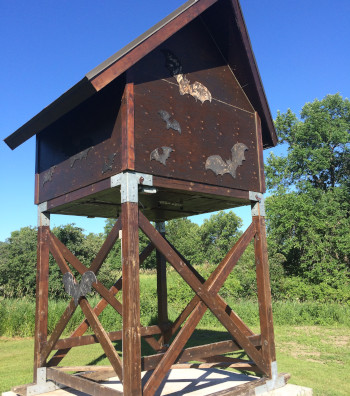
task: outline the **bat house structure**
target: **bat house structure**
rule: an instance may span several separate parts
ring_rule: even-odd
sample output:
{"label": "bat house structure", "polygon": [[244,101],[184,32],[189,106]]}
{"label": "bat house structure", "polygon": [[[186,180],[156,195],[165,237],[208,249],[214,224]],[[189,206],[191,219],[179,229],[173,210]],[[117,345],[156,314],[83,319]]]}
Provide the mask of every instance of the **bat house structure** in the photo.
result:
{"label": "bat house structure", "polygon": [[[30,395],[58,383],[95,395],[154,395],[171,368],[191,367],[191,361],[199,362],[196,367],[221,366],[261,374],[255,385],[272,389],[285,384],[285,377],[277,373],[265,228],[263,149],[273,147],[277,140],[270,112],[238,0],[189,0],[166,18],[90,72],[79,82],[5,140],[12,150],[36,134],[35,202],[38,206],[38,245],[34,380]],[[252,205],[252,223],[208,278],[204,279],[165,237],[165,221],[243,205]],[[50,213],[118,219],[90,267],[86,267],[50,231]],[[218,293],[250,241],[254,241],[260,324],[260,331],[257,335],[240,319]],[[156,250],[158,310],[158,324],[145,326],[140,323],[139,263]],[[63,274],[62,287],[73,297],[51,335],[47,335],[49,260],[51,253]],[[168,320],[166,272],[167,261],[193,290],[195,295],[175,321]],[[99,342],[112,366],[102,369],[95,366],[60,368],[59,364],[71,348]],[[189,348],[185,345],[208,309],[228,331],[229,340]],[[99,280],[99,269],[119,237],[122,241],[122,277],[108,290]],[[98,317],[108,304],[122,317],[122,328],[110,333],[104,329]],[[78,305],[86,317],[69,338],[61,338],[62,333]],[[98,382],[117,375],[123,386],[123,391],[110,389]],[[94,288],[102,300],[92,308],[85,295]],[[146,250],[139,252],[139,228],[150,239]],[[155,350],[153,355],[141,356],[141,337]],[[239,350],[245,352],[249,359],[235,359],[224,355]],[[122,357],[117,353],[113,342],[122,339]],[[122,289],[122,302],[115,297]],[[142,381],[142,371],[149,372]],[[94,335],[85,334],[90,327]]]}

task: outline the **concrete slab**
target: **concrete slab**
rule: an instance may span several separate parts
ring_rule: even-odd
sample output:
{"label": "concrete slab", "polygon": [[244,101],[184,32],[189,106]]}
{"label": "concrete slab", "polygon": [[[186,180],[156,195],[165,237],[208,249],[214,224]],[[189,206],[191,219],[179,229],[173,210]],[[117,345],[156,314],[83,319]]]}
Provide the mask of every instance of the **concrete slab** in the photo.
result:
{"label": "concrete slab", "polygon": [[[210,368],[212,369],[176,369],[170,370],[166,378],[162,383],[155,396],[181,396],[185,395],[192,396],[205,396],[234,387],[253,381],[257,378],[229,371]],[[312,395],[312,389],[289,384],[282,388],[261,394],[258,396],[307,396]],[[67,388],[41,394],[44,396],[85,396],[85,393]],[[122,391],[122,386],[117,377],[114,377],[102,382],[105,386]],[[152,372],[145,373],[143,375],[143,382],[146,382]],[[14,392],[4,392],[2,396],[15,396]]]}

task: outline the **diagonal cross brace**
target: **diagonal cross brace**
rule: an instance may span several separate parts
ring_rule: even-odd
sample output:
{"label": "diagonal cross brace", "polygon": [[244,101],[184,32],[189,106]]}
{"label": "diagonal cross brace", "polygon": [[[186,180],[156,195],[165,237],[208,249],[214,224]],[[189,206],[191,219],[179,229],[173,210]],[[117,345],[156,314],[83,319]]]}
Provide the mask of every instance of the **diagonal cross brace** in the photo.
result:
{"label": "diagonal cross brace", "polygon": [[[113,345],[98,319],[85,297],[82,297],[79,302],[81,308],[91,327],[92,328],[112,366],[119,378],[122,382],[122,365],[121,360]],[[61,252],[58,248],[55,240],[50,234],[50,249],[63,274],[70,273],[74,279],[74,277],[65,261]],[[52,348],[57,340],[56,337],[51,337],[44,350],[45,358],[46,359]],[[69,307],[71,307],[72,303],[71,300]]]}
{"label": "diagonal cross brace", "polygon": [[[57,351],[48,363],[48,366],[57,366],[67,354],[71,348],[65,348]],[[71,337],[79,337],[84,335],[88,328],[90,323],[85,319],[71,335]],[[103,297],[93,310],[98,317],[108,305],[108,303]],[[140,262],[143,262],[151,253],[154,249],[154,245],[150,243],[142,252],[140,255]],[[108,291],[114,295],[115,295],[121,290],[122,286],[122,278],[119,278],[115,284]],[[58,340],[60,333],[55,339],[50,342],[51,348],[49,354]],[[97,260],[97,255],[94,261],[95,263]]]}
{"label": "diagonal cross brace", "polygon": [[[47,358],[58,340],[75,311],[76,307],[72,299],[70,303],[62,315],[49,339],[46,343],[45,346],[41,352],[41,361],[44,362]],[[119,235],[119,231],[121,228],[121,220],[117,220],[110,233],[101,248],[89,269],[97,274],[104,260],[114,245],[115,242]],[[63,273],[70,271],[61,252],[57,247],[55,242],[53,245],[50,237],[51,246],[56,253],[58,259],[57,263],[59,264],[60,268]],[[56,242],[60,245],[64,247],[65,252],[71,257],[76,258],[56,237]],[[50,233],[51,236],[54,235]]]}
{"label": "diagonal cross brace", "polygon": [[[200,319],[208,307],[219,320],[264,373],[268,370],[261,354],[250,341],[244,333],[238,328],[236,324],[230,317],[225,310],[227,306],[219,297],[216,290],[219,290],[221,286],[218,281],[213,282],[209,280],[203,285],[183,261],[170,246],[154,228],[143,214],[139,212],[139,225],[142,230],[149,238],[157,248],[166,258],[195,292],[202,302],[198,303],[195,309],[191,314],[183,329],[182,328],[166,354],[168,358],[172,354],[176,354],[177,347],[175,342],[180,343],[179,340],[189,338]],[[160,373],[166,372],[165,368],[172,359],[170,358],[166,361],[164,355],[164,364],[156,369],[145,386],[144,391],[144,395],[151,395],[158,387],[163,377]],[[214,279],[221,279],[222,282],[227,278],[223,275],[224,264],[213,276]],[[255,233],[254,225],[250,228],[251,234],[251,239]]]}

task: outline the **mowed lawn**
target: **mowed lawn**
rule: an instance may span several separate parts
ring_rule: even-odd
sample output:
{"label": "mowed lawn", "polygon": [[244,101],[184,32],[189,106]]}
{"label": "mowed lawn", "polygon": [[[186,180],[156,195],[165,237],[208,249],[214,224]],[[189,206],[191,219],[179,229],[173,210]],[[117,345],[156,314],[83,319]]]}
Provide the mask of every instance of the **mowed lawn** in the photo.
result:
{"label": "mowed lawn", "polygon": [[[289,372],[293,376],[288,382],[313,388],[314,395],[321,396],[350,396],[350,332],[348,327],[300,326],[275,326],[278,372]],[[10,338],[0,337],[0,391],[8,390],[13,386],[32,382],[33,350],[33,338]],[[66,365],[78,365],[91,364],[104,365],[109,364],[99,345],[94,345],[73,349],[63,362]],[[212,342],[225,336],[221,331],[201,329],[201,343]],[[120,351],[120,342],[115,345]],[[208,333],[208,339],[203,339]]]}

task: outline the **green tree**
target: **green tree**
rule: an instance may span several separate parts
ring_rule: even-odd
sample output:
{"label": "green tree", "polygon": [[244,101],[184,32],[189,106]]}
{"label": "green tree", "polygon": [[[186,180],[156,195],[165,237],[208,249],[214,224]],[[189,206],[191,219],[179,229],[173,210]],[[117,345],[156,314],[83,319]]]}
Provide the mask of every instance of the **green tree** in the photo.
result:
{"label": "green tree", "polygon": [[204,260],[203,251],[201,240],[200,230],[200,226],[194,223],[188,218],[181,218],[179,219],[170,220],[166,224],[166,237],[189,262],[193,265],[197,265],[202,264]]}
{"label": "green tree", "polygon": [[[95,257],[103,243],[103,236],[99,234],[95,234],[91,233],[85,236],[83,229],[72,224],[52,228],[52,232],[86,267],[89,267],[92,261]],[[62,297],[67,296],[62,285],[62,274],[54,258],[50,254],[49,294],[50,292],[50,297]],[[75,271],[73,267],[69,267],[78,280],[80,279],[80,275]]]}
{"label": "green tree", "polygon": [[[32,227],[24,227],[17,231],[12,232],[10,238],[0,245],[0,293],[7,297],[20,297],[25,296],[34,297],[36,289],[37,236],[37,229]],[[93,234],[85,235],[82,229],[71,224],[53,228],[52,232],[61,240],[84,265],[89,266],[97,253],[102,243],[102,236]],[[49,293],[50,297],[61,297],[66,296],[63,288],[61,271],[52,256],[50,254],[49,269]]]}
{"label": "green tree", "polygon": [[24,227],[19,230],[13,231],[5,243],[1,245],[0,272],[0,289],[2,294],[8,297],[21,297],[27,295],[32,296],[35,294],[36,272],[37,237],[37,232],[35,228],[29,227]]}
{"label": "green tree", "polygon": [[207,260],[212,263],[217,264],[222,260],[241,234],[239,230],[242,224],[242,220],[231,211],[226,212],[220,211],[212,215],[211,215],[209,219],[205,219],[200,228],[201,240],[204,253]]}
{"label": "green tree", "polygon": [[266,169],[268,188],[275,189],[282,186],[287,187],[293,185],[297,191],[303,192],[311,187],[327,191],[337,186],[349,186],[350,168],[350,147],[349,143],[350,123],[350,101],[337,95],[327,95],[322,101],[316,100],[311,103],[306,103],[302,109],[299,119],[290,109],[284,114],[278,113],[275,124],[280,143],[284,143],[287,148],[287,156],[280,156],[270,155]]}
{"label": "green tree", "polygon": [[278,254],[287,274],[297,276],[302,280],[318,284],[323,283],[341,289],[349,280],[350,259],[350,207],[349,203],[350,153],[350,101],[337,95],[328,95],[321,101],[317,100],[304,106],[301,112],[300,119],[289,110],[284,114],[279,113],[275,122],[280,144],[284,144],[288,153],[284,156],[270,155],[266,168],[267,185],[274,194],[266,199],[269,243],[274,254]]}

